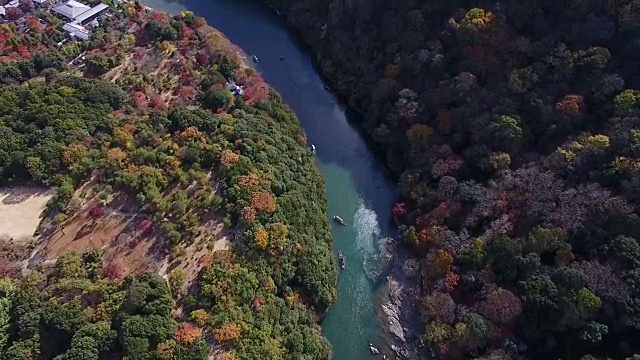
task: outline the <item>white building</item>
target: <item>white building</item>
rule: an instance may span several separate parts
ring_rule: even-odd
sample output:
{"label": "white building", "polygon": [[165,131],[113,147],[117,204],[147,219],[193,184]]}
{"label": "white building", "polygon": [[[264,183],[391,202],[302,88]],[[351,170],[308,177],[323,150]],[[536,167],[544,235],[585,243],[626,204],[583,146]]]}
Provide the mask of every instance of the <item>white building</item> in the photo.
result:
{"label": "white building", "polygon": [[91,8],[88,6],[74,0],[70,0],[65,3],[55,7],[51,10],[65,17],[71,21],[65,24],[62,28],[67,32],[69,36],[88,41],[90,34],[89,30],[84,26],[94,21],[108,10],[108,5],[101,3]]}
{"label": "white building", "polygon": [[63,25],[62,29],[67,32],[70,37],[73,37],[84,40],[88,40],[90,35],[88,30],[84,27],[78,24],[74,23],[68,23],[64,25]]}
{"label": "white building", "polygon": [[228,90],[232,92],[234,96],[235,95],[243,95],[244,91],[241,86],[239,86],[232,80],[230,80],[226,85]]}
{"label": "white building", "polygon": [[105,3],[101,3],[74,17],[75,22],[82,24],[86,24],[90,22],[99,16],[105,13],[108,9],[108,5],[104,4]]}
{"label": "white building", "polygon": [[70,0],[63,4],[57,6],[52,9],[52,11],[65,17],[71,20],[75,20],[78,16],[87,11],[91,9],[90,7],[84,4],[78,2],[74,0]]}

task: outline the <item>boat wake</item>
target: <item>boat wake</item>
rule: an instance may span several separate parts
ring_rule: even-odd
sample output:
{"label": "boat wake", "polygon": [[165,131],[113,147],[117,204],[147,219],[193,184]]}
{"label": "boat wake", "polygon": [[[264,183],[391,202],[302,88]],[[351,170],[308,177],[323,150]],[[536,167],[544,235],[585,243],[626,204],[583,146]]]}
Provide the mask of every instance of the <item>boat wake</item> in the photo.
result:
{"label": "boat wake", "polygon": [[372,210],[367,208],[362,199],[359,199],[359,206],[354,217],[354,226],[357,236],[357,244],[358,252],[362,255],[364,269],[367,277],[374,281],[377,280],[383,269],[380,252],[380,247],[381,231],[378,220],[377,214]]}

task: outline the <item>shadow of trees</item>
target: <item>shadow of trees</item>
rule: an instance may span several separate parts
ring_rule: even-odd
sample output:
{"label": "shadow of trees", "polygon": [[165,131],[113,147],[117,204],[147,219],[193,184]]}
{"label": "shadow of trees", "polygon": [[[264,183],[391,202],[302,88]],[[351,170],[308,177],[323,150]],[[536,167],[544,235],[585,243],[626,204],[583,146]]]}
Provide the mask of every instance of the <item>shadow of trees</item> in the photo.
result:
{"label": "shadow of trees", "polygon": [[37,196],[47,196],[55,194],[55,190],[51,188],[42,188],[20,187],[6,187],[4,188],[0,188],[0,197],[4,197],[2,200],[2,204],[7,205],[11,205],[18,204],[32,197]]}

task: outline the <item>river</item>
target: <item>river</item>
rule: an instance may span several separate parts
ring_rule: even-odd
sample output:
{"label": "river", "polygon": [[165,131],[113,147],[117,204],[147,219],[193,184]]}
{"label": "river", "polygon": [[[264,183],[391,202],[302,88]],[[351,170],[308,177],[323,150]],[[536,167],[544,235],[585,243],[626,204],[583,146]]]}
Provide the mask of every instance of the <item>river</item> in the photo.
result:
{"label": "river", "polygon": [[[308,142],[317,148],[317,164],[325,177],[329,216],[333,229],[334,252],[343,251],[347,268],[339,273],[338,300],[330,309],[322,324],[324,334],[333,346],[334,360],[358,360],[372,358],[367,345],[371,342],[389,356],[385,327],[381,323],[378,307],[384,282],[378,280],[383,264],[380,254],[380,239],[393,233],[394,229],[390,221],[392,205],[397,196],[393,185],[386,175],[386,169],[367,145],[357,126],[349,119],[346,109],[331,92],[327,90],[309,55],[302,51],[273,10],[254,1],[218,0],[185,0],[180,3],[167,3],[162,0],[145,1],[145,5],[173,13],[188,9],[205,18],[210,25],[218,29],[248,54],[259,56],[259,63],[255,65],[266,81],[280,93],[285,101],[297,114],[308,137]],[[337,225],[331,218],[337,214],[345,220],[346,226]]]}

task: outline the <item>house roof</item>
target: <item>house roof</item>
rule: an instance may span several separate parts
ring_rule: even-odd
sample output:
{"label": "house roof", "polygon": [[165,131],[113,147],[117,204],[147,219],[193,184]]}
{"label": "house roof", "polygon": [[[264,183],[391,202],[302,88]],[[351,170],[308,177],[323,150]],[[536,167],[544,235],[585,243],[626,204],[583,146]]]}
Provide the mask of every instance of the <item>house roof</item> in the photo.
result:
{"label": "house roof", "polygon": [[69,0],[69,1],[54,8],[51,10],[57,13],[70,19],[74,19],[81,14],[89,10],[91,8],[84,4],[78,2],[74,0]]}
{"label": "house roof", "polygon": [[89,38],[89,31],[82,26],[78,24],[74,23],[68,23],[63,25],[62,29],[69,33],[69,34],[77,37],[84,40],[88,40]]}
{"label": "house roof", "polygon": [[96,15],[107,10],[109,6],[103,3],[101,3],[86,11],[75,17],[76,22],[82,22],[90,18],[91,17]]}
{"label": "house roof", "polygon": [[5,14],[6,16],[6,10],[4,6],[0,6],[0,15],[4,16]]}

